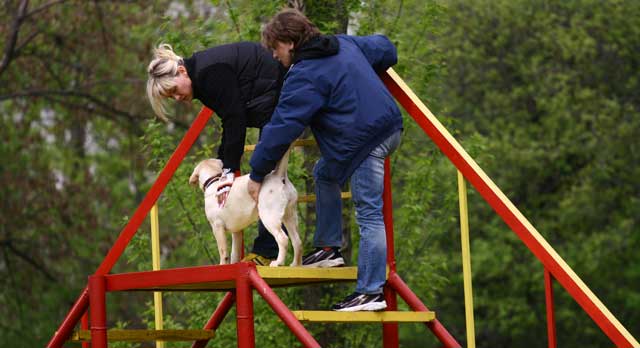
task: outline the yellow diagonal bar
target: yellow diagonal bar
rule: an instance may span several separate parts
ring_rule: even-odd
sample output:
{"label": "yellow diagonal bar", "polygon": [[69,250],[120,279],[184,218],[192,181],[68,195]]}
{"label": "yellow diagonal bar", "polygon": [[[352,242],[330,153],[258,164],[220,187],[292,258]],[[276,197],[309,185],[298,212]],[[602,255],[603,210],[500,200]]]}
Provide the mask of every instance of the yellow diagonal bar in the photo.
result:
{"label": "yellow diagonal bar", "polygon": [[471,265],[468,216],[467,195],[466,184],[462,173],[458,170],[458,182],[459,196],[460,216],[461,238],[463,273],[464,293],[467,342],[467,348],[475,348],[475,329],[474,324],[473,301]]}
{"label": "yellow diagonal bar", "polygon": [[[157,204],[154,204],[150,212],[151,228],[152,262],[152,266],[153,270],[160,270],[160,254],[159,231],[159,221]],[[163,330],[163,319],[162,296],[162,292],[154,292],[155,330]],[[156,341],[156,348],[164,348],[164,341]]]}

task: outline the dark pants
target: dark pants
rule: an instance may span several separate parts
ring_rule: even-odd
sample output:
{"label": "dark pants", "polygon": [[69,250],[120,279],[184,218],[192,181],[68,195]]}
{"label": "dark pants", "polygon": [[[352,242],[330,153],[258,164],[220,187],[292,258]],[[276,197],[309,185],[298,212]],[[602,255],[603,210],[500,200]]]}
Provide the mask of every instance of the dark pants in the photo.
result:
{"label": "dark pants", "polygon": [[[278,254],[278,246],[272,234],[264,227],[263,223],[259,219],[258,224],[258,236],[255,238],[252,250],[252,253],[254,253],[270,259],[275,259]],[[288,233],[284,225],[281,225],[284,231],[288,236]]]}

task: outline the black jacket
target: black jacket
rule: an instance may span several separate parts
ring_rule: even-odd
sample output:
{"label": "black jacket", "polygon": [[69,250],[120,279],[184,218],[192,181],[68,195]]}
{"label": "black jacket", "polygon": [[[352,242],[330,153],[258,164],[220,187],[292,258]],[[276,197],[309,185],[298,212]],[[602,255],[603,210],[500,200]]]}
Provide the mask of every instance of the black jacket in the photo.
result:
{"label": "black jacket", "polygon": [[215,112],[222,120],[223,134],[217,157],[222,160],[225,167],[234,171],[240,169],[240,161],[244,148],[247,127],[260,128],[269,121],[277,102],[285,70],[283,66],[273,58],[271,54],[258,43],[248,42],[239,42],[215,47],[194,53],[191,57],[184,59],[184,64],[192,82],[193,96]]}

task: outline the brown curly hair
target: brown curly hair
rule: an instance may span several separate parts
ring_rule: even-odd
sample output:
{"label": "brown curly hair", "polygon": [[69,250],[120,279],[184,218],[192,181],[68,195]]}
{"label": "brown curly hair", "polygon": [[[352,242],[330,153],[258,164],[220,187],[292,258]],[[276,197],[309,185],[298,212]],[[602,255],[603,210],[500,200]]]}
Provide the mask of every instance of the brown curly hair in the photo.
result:
{"label": "brown curly hair", "polygon": [[322,35],[316,25],[311,22],[307,17],[298,10],[289,8],[279,12],[267,23],[262,32],[262,44],[269,49],[274,49],[277,41],[285,43],[292,42],[294,45],[294,49],[305,43],[310,39]]}

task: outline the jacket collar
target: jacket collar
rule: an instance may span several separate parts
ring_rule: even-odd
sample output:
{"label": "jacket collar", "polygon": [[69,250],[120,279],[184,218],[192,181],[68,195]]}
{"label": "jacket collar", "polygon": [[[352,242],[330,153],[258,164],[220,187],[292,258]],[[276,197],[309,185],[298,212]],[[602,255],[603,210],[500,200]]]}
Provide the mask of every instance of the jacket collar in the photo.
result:
{"label": "jacket collar", "polygon": [[339,42],[336,36],[332,35],[321,35],[312,38],[294,50],[292,60],[292,65],[302,60],[309,59],[313,59],[326,57],[334,55],[339,52]]}

